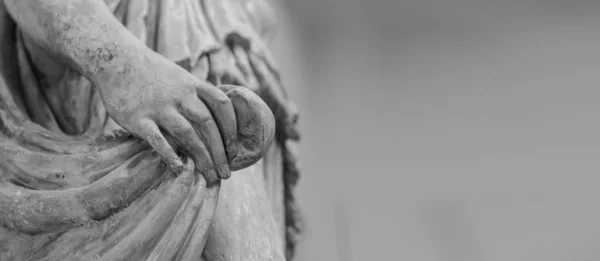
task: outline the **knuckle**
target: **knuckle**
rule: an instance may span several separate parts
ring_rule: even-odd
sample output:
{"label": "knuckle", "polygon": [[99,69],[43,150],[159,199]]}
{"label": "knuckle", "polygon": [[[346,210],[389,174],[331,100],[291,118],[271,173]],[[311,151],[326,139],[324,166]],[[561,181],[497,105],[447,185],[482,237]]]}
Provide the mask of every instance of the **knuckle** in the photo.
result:
{"label": "knuckle", "polygon": [[219,93],[215,98],[214,100],[217,105],[222,106],[227,106],[230,102],[230,100],[225,93],[223,93],[219,92]]}
{"label": "knuckle", "polygon": [[205,126],[214,124],[215,122],[213,118],[214,117],[208,116],[201,116],[199,120],[200,122],[198,123],[202,126]]}
{"label": "knuckle", "polygon": [[147,141],[155,144],[160,142],[162,140],[162,136],[155,127],[150,124],[146,122],[142,122],[139,126],[141,129],[141,133],[144,139],[148,140]]}
{"label": "knuckle", "polygon": [[143,131],[147,131],[152,129],[152,121],[146,118],[142,118],[140,119],[132,119],[131,124],[132,125],[136,128],[138,128]]}
{"label": "knuckle", "polygon": [[194,96],[189,95],[184,98],[175,98],[173,101],[173,105],[172,105],[175,109],[180,110],[181,110],[186,107],[186,105],[189,101],[190,98]]}
{"label": "knuckle", "polygon": [[187,140],[191,140],[195,134],[195,130],[191,127],[187,126],[181,129],[179,135],[182,135],[182,138],[185,138]]}
{"label": "knuckle", "polygon": [[155,146],[160,146],[162,142],[161,143],[161,138],[158,134],[153,132],[148,132],[145,137],[148,142],[149,142]]}

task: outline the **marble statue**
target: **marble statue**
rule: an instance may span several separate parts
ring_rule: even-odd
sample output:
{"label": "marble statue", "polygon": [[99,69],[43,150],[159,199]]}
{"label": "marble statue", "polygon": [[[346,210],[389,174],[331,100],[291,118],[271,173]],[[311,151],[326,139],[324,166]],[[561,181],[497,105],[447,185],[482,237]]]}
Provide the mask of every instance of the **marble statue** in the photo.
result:
{"label": "marble statue", "polygon": [[216,260],[291,260],[300,230],[298,213],[293,194],[298,175],[294,146],[299,139],[296,109],[288,97],[267,44],[274,34],[275,15],[266,0],[0,0],[0,261],[40,260],[52,261],[67,260],[138,261],[145,260]]}

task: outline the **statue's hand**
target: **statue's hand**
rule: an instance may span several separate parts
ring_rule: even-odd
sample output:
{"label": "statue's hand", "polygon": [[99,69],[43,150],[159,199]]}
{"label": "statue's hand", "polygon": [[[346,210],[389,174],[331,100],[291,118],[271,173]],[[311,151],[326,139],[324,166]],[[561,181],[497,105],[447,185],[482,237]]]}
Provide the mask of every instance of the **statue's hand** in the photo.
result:
{"label": "statue's hand", "polygon": [[[193,76],[175,64],[157,55],[149,54],[143,65],[124,69],[123,77],[119,75],[116,86],[100,86],[105,106],[114,120],[129,132],[148,142],[173,169],[181,170],[184,164],[175,152],[180,149],[188,153],[195,163],[196,169],[204,175],[209,184],[221,179],[227,179],[230,175],[230,164],[235,163],[235,159],[246,158],[245,162],[256,162],[260,157],[274,136],[274,122],[273,117],[267,106],[255,95],[244,92],[236,91],[231,86],[225,89],[238,100],[238,106],[234,106],[226,93],[218,88]],[[254,153],[242,153],[248,142],[255,143]],[[241,136],[238,145],[238,129],[241,133],[250,131],[254,133],[247,137]],[[255,111],[236,111],[235,107],[241,108],[245,105],[254,104],[246,107]],[[239,169],[239,164],[232,164],[234,169]],[[246,119],[239,122],[244,125],[238,126],[238,119]]]}

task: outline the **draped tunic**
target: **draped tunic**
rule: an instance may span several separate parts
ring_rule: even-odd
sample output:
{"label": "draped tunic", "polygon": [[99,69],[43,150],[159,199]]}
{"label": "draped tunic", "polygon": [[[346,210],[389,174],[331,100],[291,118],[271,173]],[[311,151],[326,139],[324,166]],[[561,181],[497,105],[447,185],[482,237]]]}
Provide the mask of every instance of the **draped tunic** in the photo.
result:
{"label": "draped tunic", "polygon": [[[45,51],[36,47],[12,20],[5,10],[0,10],[0,193],[0,260],[200,260],[223,260],[210,255],[216,248],[233,245],[238,248],[285,250],[288,260],[292,255],[299,230],[297,212],[292,192],[298,173],[294,155],[290,148],[289,139],[278,130],[277,140],[262,160],[250,167],[239,171],[221,189],[210,187],[195,177],[190,166],[182,173],[176,176],[145,143],[128,135],[106,112],[98,92],[89,81],[67,65],[53,61]],[[266,43],[273,34],[274,14],[266,0],[104,0],[121,23],[152,50],[181,65],[198,78],[206,80],[212,67],[208,60],[210,54],[226,47],[231,38],[275,71]],[[224,234],[213,242],[206,243],[208,233],[218,233],[230,226],[242,227],[246,232],[263,231],[267,236],[258,236],[249,242],[236,242],[244,239]],[[217,198],[229,197],[233,208],[219,209]],[[238,260],[262,260],[260,256],[245,256]],[[272,218],[276,226],[270,227],[260,222]],[[253,202],[261,209],[247,209],[251,201],[264,201],[260,203]],[[275,240],[267,235],[277,235]]]}

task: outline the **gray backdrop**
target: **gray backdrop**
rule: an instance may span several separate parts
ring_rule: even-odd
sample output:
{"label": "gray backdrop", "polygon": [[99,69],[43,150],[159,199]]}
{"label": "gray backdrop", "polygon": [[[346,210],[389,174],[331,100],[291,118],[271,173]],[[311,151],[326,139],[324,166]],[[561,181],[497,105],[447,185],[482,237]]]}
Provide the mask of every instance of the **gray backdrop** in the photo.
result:
{"label": "gray backdrop", "polygon": [[600,1],[568,0],[412,0],[408,1],[376,0],[282,0],[283,28],[274,47],[287,83],[302,112],[302,157],[303,177],[298,189],[298,196],[306,217],[308,229],[299,250],[299,261],[425,260],[430,261],[532,261],[600,260],[600,160],[600,87]]}

